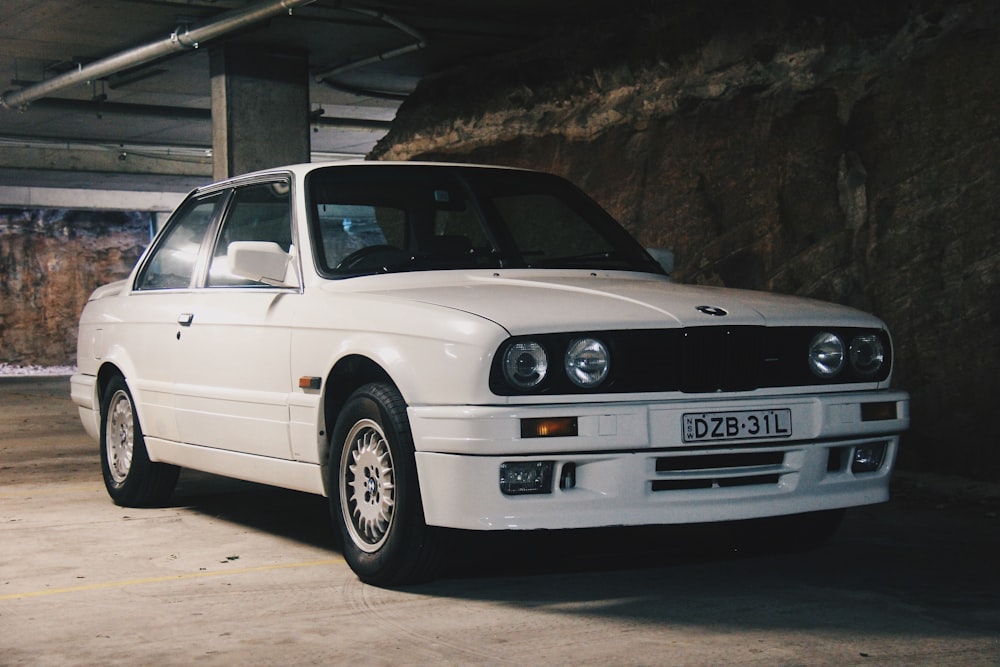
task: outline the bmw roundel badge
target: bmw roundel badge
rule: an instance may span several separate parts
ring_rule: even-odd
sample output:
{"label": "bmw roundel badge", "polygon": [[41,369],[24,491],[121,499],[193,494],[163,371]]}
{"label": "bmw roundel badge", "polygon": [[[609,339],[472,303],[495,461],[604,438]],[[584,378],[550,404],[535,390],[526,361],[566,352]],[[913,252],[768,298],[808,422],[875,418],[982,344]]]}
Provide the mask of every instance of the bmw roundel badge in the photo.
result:
{"label": "bmw roundel badge", "polygon": [[718,307],[712,306],[703,305],[695,307],[697,308],[695,309],[704,314],[708,315],[721,317],[727,315],[728,313],[725,309]]}

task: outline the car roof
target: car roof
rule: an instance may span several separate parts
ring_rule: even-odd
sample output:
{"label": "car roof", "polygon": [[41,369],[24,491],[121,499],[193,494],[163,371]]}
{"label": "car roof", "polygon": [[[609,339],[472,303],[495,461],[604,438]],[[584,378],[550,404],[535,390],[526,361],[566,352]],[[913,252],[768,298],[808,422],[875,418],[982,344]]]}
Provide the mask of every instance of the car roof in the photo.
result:
{"label": "car roof", "polygon": [[521,168],[504,166],[454,162],[410,161],[375,161],[359,159],[332,162],[302,163],[276,167],[235,176],[201,186],[195,189],[194,193],[200,193],[224,187],[275,176],[279,174],[292,174],[299,177],[303,177],[310,172],[320,169],[347,167],[379,168],[389,166],[402,167],[430,167],[495,170],[518,171],[534,171]]}

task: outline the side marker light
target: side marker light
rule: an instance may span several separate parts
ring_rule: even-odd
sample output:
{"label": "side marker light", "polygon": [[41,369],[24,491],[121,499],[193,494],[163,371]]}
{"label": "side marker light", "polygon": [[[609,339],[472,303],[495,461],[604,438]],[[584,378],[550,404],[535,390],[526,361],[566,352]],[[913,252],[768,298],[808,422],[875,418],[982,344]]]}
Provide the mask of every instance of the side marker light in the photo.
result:
{"label": "side marker light", "polygon": [[304,376],[299,378],[298,384],[299,388],[306,389],[317,390],[321,388],[322,378],[309,376]]}

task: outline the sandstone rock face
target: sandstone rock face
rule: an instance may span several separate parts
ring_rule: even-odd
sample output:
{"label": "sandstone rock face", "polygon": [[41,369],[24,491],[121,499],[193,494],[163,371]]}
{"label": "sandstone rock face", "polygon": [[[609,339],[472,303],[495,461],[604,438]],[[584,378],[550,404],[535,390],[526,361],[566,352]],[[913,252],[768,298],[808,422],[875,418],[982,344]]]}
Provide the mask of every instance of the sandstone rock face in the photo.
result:
{"label": "sandstone rock face", "polygon": [[44,209],[0,209],[0,358],[0,362],[15,365],[71,365],[76,363],[77,320],[89,294],[98,286],[127,276],[150,238],[150,219],[148,214]]}
{"label": "sandstone rock face", "polygon": [[896,384],[912,392],[913,425],[905,443],[900,465],[1000,479],[1000,401],[1000,219],[1000,8],[991,2],[771,4],[728,2],[682,2],[588,30],[579,30],[534,49],[429,80],[402,107],[390,134],[376,149],[375,158],[461,160],[531,167],[563,174],[593,195],[647,245],[674,249],[681,281],[793,293],[852,305],[879,314],[892,329],[897,349]]}

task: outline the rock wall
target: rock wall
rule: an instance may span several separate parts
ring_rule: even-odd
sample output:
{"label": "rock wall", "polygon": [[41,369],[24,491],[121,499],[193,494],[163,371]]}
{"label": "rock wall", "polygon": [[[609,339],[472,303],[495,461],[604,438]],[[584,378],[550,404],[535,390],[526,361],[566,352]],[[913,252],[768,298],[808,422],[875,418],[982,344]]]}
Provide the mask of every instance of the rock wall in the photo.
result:
{"label": "rock wall", "polygon": [[472,65],[427,81],[401,108],[390,134],[376,147],[374,158],[462,160],[531,167],[563,174],[592,194],[646,244],[675,250],[680,281],[790,292],[852,305],[878,314],[890,325],[897,347],[896,385],[911,390],[913,417],[900,465],[1000,479],[1000,379],[1000,223],[1000,47],[1000,7],[991,2],[755,3],[704,0],[670,3],[588,29],[577,29],[534,49]]}
{"label": "rock wall", "polygon": [[76,336],[79,315],[89,295],[97,286],[127,276],[150,238],[150,214],[52,209],[0,209],[0,363],[22,366],[73,365],[76,361]]}

